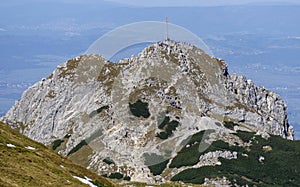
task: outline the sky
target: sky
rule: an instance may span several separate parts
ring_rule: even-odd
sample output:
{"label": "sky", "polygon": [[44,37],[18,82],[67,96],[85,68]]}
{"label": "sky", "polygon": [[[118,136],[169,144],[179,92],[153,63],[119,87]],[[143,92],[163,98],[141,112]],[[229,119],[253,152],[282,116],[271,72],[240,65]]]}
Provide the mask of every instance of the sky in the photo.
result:
{"label": "sky", "polygon": [[252,5],[277,4],[295,4],[300,5],[300,0],[25,0],[27,1],[21,0],[5,0],[7,1],[1,2],[0,7],[2,7],[20,4],[39,3],[48,2],[60,4],[60,3],[67,4],[85,4],[83,5],[92,4],[100,4],[104,2],[130,6],[143,7],[189,7],[218,6],[222,6],[243,5],[248,4]]}
{"label": "sky", "polygon": [[146,0],[148,1],[142,0],[108,0],[106,1],[137,6],[154,7],[170,7],[172,6],[177,7],[182,6],[180,7],[193,6],[223,6],[234,5],[255,4],[287,4],[285,3],[292,4],[300,4],[300,0],[162,0]]}

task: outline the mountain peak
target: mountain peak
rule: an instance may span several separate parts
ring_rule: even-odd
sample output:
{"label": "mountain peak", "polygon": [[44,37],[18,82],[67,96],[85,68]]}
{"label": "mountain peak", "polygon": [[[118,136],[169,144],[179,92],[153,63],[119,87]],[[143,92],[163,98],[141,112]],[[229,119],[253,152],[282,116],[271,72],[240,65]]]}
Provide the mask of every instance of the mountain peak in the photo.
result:
{"label": "mountain peak", "polygon": [[[84,55],[70,60],[60,66],[47,78],[37,83],[25,91],[20,101],[15,104],[6,115],[3,120],[26,135],[33,139],[48,145],[60,140],[69,135],[67,142],[58,146],[56,150],[61,154],[68,156],[76,162],[95,170],[100,174],[107,175],[117,172],[130,176],[134,181],[161,182],[168,180],[181,171],[182,167],[172,164],[176,156],[195,137],[204,150],[208,148],[207,145],[217,140],[223,141],[231,145],[245,146],[246,144],[235,133],[241,130],[262,134],[265,138],[270,134],[277,135],[293,140],[293,128],[289,126],[286,111],[286,105],[278,95],[261,87],[257,87],[254,83],[243,76],[229,75],[227,69],[227,64],[222,60],[209,56],[200,49],[191,45],[170,40],[165,40],[145,48],[138,56],[122,60],[118,63],[109,62],[98,55]],[[233,152],[227,153],[222,153],[217,154],[224,158],[235,157]],[[209,164],[196,161],[194,164]],[[173,172],[167,173],[166,166]],[[157,167],[163,169],[157,171]]]}

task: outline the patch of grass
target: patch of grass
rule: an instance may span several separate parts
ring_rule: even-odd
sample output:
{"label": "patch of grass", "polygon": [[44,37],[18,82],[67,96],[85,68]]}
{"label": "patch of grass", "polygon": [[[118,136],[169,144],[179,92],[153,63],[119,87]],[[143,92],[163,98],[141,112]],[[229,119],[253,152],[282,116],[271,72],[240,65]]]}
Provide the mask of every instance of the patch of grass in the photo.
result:
{"label": "patch of grass", "polygon": [[106,185],[102,182],[104,181],[98,180],[93,181],[91,182],[98,187],[101,187]]}
{"label": "patch of grass", "polygon": [[[115,186],[111,182],[95,173],[73,163],[45,146],[30,139],[21,134],[17,131],[12,129],[7,125],[0,122],[0,146],[0,180],[1,186],[66,186],[87,186],[72,176],[77,176],[81,177],[86,176],[90,178],[94,181],[99,181],[100,186]],[[9,143],[14,145],[17,147],[13,148],[5,146]],[[29,150],[24,147],[29,146],[36,148],[34,150]]]}
{"label": "patch of grass", "polygon": [[146,118],[150,117],[150,114],[148,106],[149,104],[145,102],[143,102],[140,100],[139,100],[134,103],[133,104],[129,103],[129,107],[132,114],[137,117],[141,117]]}
{"label": "patch of grass", "polygon": [[115,79],[114,78],[118,76],[120,74],[121,70],[126,64],[115,63],[111,62],[106,62],[102,68],[101,73],[100,71],[98,78],[97,76],[97,81],[101,82],[106,86],[109,88],[111,88],[113,84]]}
{"label": "patch of grass", "polygon": [[77,59],[73,58],[73,59],[68,60],[66,64],[66,67],[64,67],[58,68],[62,71],[61,72],[58,76],[60,78],[64,78],[68,75],[72,76],[74,73],[74,68],[75,70],[78,66],[83,57],[84,56],[81,56]]}

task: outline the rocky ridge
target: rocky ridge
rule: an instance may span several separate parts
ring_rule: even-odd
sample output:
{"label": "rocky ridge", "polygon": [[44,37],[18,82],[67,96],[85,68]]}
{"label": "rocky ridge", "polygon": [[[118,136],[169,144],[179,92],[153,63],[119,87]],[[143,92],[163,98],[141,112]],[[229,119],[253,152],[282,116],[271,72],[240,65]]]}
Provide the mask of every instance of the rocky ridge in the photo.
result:
{"label": "rocky ridge", "polygon": [[[234,132],[241,130],[255,132],[265,137],[269,134],[281,136],[288,139],[293,139],[293,128],[289,125],[286,110],[286,105],[276,93],[257,86],[251,81],[242,76],[228,75],[227,64],[222,60],[208,56],[202,50],[190,45],[167,40],[150,46],[145,49],[136,57],[124,59],[117,63],[109,62],[98,55],[83,55],[70,60],[58,67],[49,77],[42,80],[26,90],[20,99],[1,120],[9,124],[30,138],[48,145],[53,145],[55,141],[61,143],[55,148],[59,153],[103,175],[110,175],[117,172],[125,176],[130,176],[132,180],[153,183],[166,181],[179,172],[178,168],[170,166],[179,153],[197,133],[204,132],[203,139],[197,142],[204,145],[209,145],[216,140],[221,140],[231,145],[248,146]],[[235,152],[216,152],[203,154],[195,164],[212,156],[235,159]],[[165,162],[165,169],[157,175],[151,167]],[[208,161],[214,165],[219,163]],[[213,129],[212,133],[207,129]]]}

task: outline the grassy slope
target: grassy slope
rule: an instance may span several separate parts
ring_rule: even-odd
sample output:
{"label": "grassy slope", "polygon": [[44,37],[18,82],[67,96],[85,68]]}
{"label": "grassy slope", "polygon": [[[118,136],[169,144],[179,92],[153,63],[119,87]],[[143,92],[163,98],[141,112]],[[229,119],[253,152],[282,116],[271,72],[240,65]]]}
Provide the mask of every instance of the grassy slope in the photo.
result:
{"label": "grassy slope", "polygon": [[[0,122],[0,182],[1,186],[87,186],[72,176],[77,176],[82,177],[86,176],[90,178],[95,182],[97,181],[102,186],[112,186],[112,183],[106,179],[80,166],[74,164],[46,147],[45,146],[30,139],[10,128],[6,125]],[[24,147],[29,146],[36,148],[35,150],[29,150]],[[16,146],[15,148],[8,147],[7,144],[12,144]]]}

